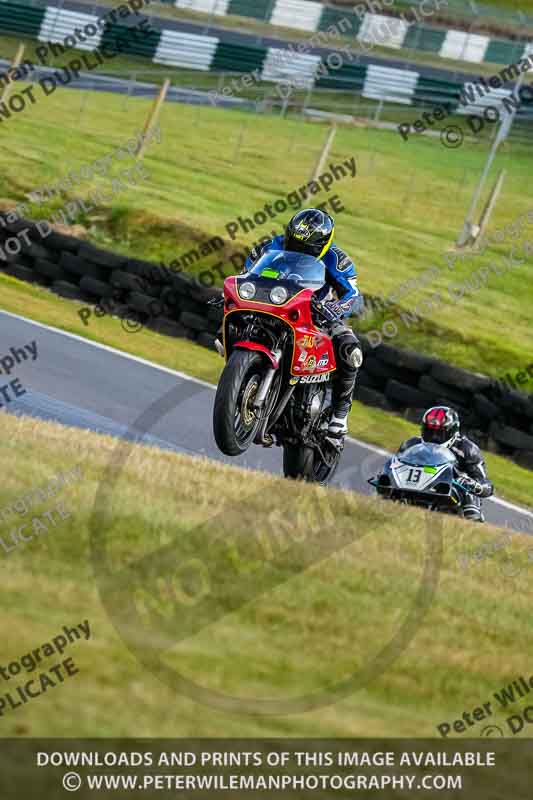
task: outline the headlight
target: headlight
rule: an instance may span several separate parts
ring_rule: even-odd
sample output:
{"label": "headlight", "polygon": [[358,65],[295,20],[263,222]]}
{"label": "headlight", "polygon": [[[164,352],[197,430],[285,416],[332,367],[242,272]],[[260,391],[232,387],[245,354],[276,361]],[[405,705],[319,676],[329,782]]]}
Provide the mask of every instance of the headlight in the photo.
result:
{"label": "headlight", "polygon": [[239,286],[239,295],[242,299],[246,300],[250,300],[255,296],[256,292],[256,286],[250,282],[246,282]]}
{"label": "headlight", "polygon": [[285,288],[281,286],[277,286],[272,289],[270,293],[270,298],[273,304],[281,304],[285,302],[288,296],[288,292]]}

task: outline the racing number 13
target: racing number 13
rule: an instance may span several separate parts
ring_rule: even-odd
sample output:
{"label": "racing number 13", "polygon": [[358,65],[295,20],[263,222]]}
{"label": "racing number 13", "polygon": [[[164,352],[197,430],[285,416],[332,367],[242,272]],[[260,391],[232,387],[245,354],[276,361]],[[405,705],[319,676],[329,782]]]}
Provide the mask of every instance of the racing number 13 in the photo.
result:
{"label": "racing number 13", "polygon": [[408,477],[407,478],[407,482],[416,483],[418,483],[420,479],[422,473],[422,469],[417,469],[411,468],[409,471]]}

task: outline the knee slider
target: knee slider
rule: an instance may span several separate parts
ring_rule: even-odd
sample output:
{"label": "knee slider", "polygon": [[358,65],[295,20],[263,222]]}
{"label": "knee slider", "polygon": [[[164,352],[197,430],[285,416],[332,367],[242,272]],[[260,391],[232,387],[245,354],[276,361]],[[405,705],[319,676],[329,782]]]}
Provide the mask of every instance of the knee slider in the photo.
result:
{"label": "knee slider", "polygon": [[363,362],[363,355],[362,350],[358,342],[352,340],[341,343],[339,350],[341,358],[351,369],[359,369]]}

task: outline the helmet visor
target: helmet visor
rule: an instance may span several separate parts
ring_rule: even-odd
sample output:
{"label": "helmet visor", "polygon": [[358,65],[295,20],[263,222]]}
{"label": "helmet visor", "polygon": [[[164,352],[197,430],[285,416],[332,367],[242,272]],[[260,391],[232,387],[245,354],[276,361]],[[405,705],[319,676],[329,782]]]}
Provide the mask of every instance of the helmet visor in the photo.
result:
{"label": "helmet visor", "polygon": [[423,442],[443,445],[452,439],[453,435],[452,431],[443,427],[441,428],[431,428],[424,426],[422,433]]}

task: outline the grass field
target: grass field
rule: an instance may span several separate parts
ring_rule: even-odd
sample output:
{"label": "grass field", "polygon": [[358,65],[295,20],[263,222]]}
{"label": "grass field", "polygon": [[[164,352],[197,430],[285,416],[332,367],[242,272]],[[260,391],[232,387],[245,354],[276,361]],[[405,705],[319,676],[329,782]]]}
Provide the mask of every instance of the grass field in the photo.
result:
{"label": "grass field", "polygon": [[[27,285],[0,273],[0,286],[3,308],[8,311],[28,317],[134,354],[209,382],[216,385],[224,363],[218,355],[187,340],[165,337],[146,329],[134,334],[126,334],[117,319],[92,317],[88,326],[84,325],[76,311],[81,304],[61,299],[41,288]],[[349,420],[350,433],[361,440],[384,447],[391,451],[395,450],[404,439],[417,434],[419,428],[403,418],[355,402]],[[531,487],[531,472],[498,455],[487,453],[486,457],[490,476],[494,480],[498,494],[511,501],[533,506]]]}
{"label": "grass field", "polygon": [[[533,340],[529,309],[533,300],[532,258],[523,245],[532,229],[528,218],[518,239],[521,265],[500,276],[491,272],[488,282],[477,291],[467,288],[460,302],[452,302],[449,286],[463,286],[481,266],[501,268],[516,238],[511,230],[504,242],[492,244],[483,257],[473,256],[460,260],[453,271],[447,270],[445,256],[456,239],[486,156],[486,144],[465,143],[459,150],[446,150],[437,139],[419,138],[404,142],[396,132],[349,127],[339,129],[329,160],[336,163],[355,157],[358,177],[339,181],[330,190],[309,198],[318,203],[337,193],[345,209],[337,218],[337,242],[352,255],[358,267],[362,293],[387,296],[407,280],[425,272],[432,264],[443,267],[439,277],[423,289],[406,294],[391,318],[399,323],[396,345],[415,347],[456,364],[496,376],[529,363]],[[233,242],[228,236],[227,225],[264,208],[266,202],[285,197],[309,180],[327,132],[322,125],[216,109],[168,103],[162,112],[163,145],[152,145],[146,161],[152,180],[117,197],[112,208],[100,208],[76,220],[87,228],[90,239],[119,251],[166,262],[186,254],[207,236],[221,235],[227,242],[224,259],[233,249],[247,247],[273,230],[280,231],[295,207],[247,233],[240,231]],[[117,98],[109,94],[60,91],[2,124],[0,162],[4,175],[3,206],[26,198],[27,193],[104,154],[142,126],[148,106],[147,100]],[[503,190],[494,213],[489,235],[525,215],[530,205],[531,149],[513,143],[502,148],[496,166],[507,170]],[[418,310],[422,322],[408,327],[399,321],[399,312]],[[221,258],[220,252],[191,265],[198,273]],[[433,311],[419,304],[439,292],[443,303]],[[32,212],[45,217],[54,207],[43,207]],[[85,197],[90,183],[75,190],[78,196]],[[104,188],[109,179],[97,179]]]}
{"label": "grass field", "polygon": [[[5,468],[0,489],[0,509],[79,463],[84,477],[60,495],[72,516],[30,542],[5,555],[2,664],[19,658],[69,626],[89,619],[92,636],[68,648],[80,673],[58,688],[3,716],[3,736],[437,736],[437,724],[452,721],[528,670],[532,637],[529,538],[518,534],[492,557],[481,559],[474,553],[502,536],[502,531],[390,506],[350,493],[292,484],[279,478],[129,445],[123,469],[114,467],[117,441],[90,433],[0,413],[0,451]],[[326,133],[321,126],[227,112],[169,104],[162,111],[163,144],[150,146],[145,162],[151,181],[78,219],[89,240],[117,251],[168,262],[206,236],[225,235],[225,224],[306,183]],[[452,242],[483,155],[467,144],[460,152],[435,151],[432,141],[402,142],[391,134],[342,128],[337,136],[331,160],[355,157],[360,170],[355,182],[343,181],[334,187],[347,208],[338,218],[340,240],[360,261],[362,290],[383,294],[410,275],[424,271]],[[26,199],[27,193],[106,153],[142,127],[148,102],[87,93],[82,114],[79,94],[64,91],[0,125],[4,207]],[[521,365],[532,347],[528,313],[533,287],[513,276],[480,294],[479,303],[443,310],[437,331],[421,329],[423,349],[456,355],[452,360],[496,372],[502,356]],[[215,383],[223,363],[217,355],[191,343],[145,331],[127,336],[116,319],[95,319],[85,329],[74,304],[0,274],[1,308],[80,334]],[[495,218],[497,227],[527,210],[528,151],[514,148],[503,155],[509,172]],[[391,448],[415,429],[410,423],[356,404],[350,419],[350,433]],[[530,499],[531,473],[490,454],[488,467],[500,493],[521,503]],[[359,689],[306,713],[292,703],[303,693],[323,693],[361,669],[370,679]],[[183,679],[212,692],[242,698],[237,708],[222,701],[199,705],[195,688],[176,691],[177,670]],[[204,603],[191,602],[199,584],[180,567],[192,563],[207,580]],[[270,718],[242,714],[253,700],[275,700]],[[394,639],[393,662],[374,666],[379,651]],[[265,233],[263,227],[231,244],[244,246]],[[84,198],[91,185],[108,186],[109,177],[77,188],[76,195]],[[504,725],[504,717],[520,709],[514,706],[489,721]],[[518,577],[507,577],[509,560],[522,568]],[[55,499],[31,511],[38,516],[56,505]],[[104,535],[107,560],[95,564]],[[0,534],[6,541],[15,517],[3,524]],[[409,619],[417,621],[405,640],[400,634]],[[496,299],[506,322],[494,324]],[[33,210],[40,219],[61,204]],[[499,258],[505,249],[497,244],[489,256]],[[101,489],[113,487],[104,504]],[[465,173],[462,199],[456,195]]]}
{"label": "grass field", "polygon": [[[0,449],[3,463],[10,463],[0,487],[0,509],[79,463],[83,475],[53,499],[33,508],[30,516],[40,516],[60,499],[72,516],[10,553],[4,554],[3,663],[16,659],[59,633],[62,627],[89,620],[92,637],[67,648],[80,674],[23,707],[3,714],[3,736],[258,736],[438,736],[436,726],[479,704],[517,676],[530,673],[529,650],[533,635],[529,612],[532,601],[526,539],[519,533],[496,555],[462,569],[457,558],[501,537],[502,532],[411,510],[398,510],[354,494],[292,484],[281,479],[136,446],[129,450],[122,471],[113,467],[117,443],[109,438],[46,423],[0,415]],[[343,698],[321,697],[325,707],[305,713],[289,704],[305,693],[326,693],[333,684],[368,666],[390,640],[396,641],[393,664],[372,668],[367,685]],[[195,689],[177,692],[172,685],[174,672],[211,691],[244,699],[231,709],[197,704]],[[205,603],[185,601],[198,594],[198,585],[184,577],[182,565],[201,562],[209,580]],[[96,551],[104,534],[108,558],[95,569],[90,535],[92,507],[96,508]],[[252,699],[272,698],[273,716],[262,718],[241,713]],[[102,581],[106,606],[113,607],[112,618],[144,663],[135,659],[107,617],[95,586]],[[417,626],[405,640],[398,633],[412,608],[417,609]],[[517,579],[506,578],[501,571],[506,558],[525,567]],[[168,671],[162,683],[153,673],[159,656]],[[100,483],[107,487],[112,474],[111,496],[95,501]],[[1,526],[6,541],[16,516]],[[425,586],[424,603],[416,599],[419,586]]]}

